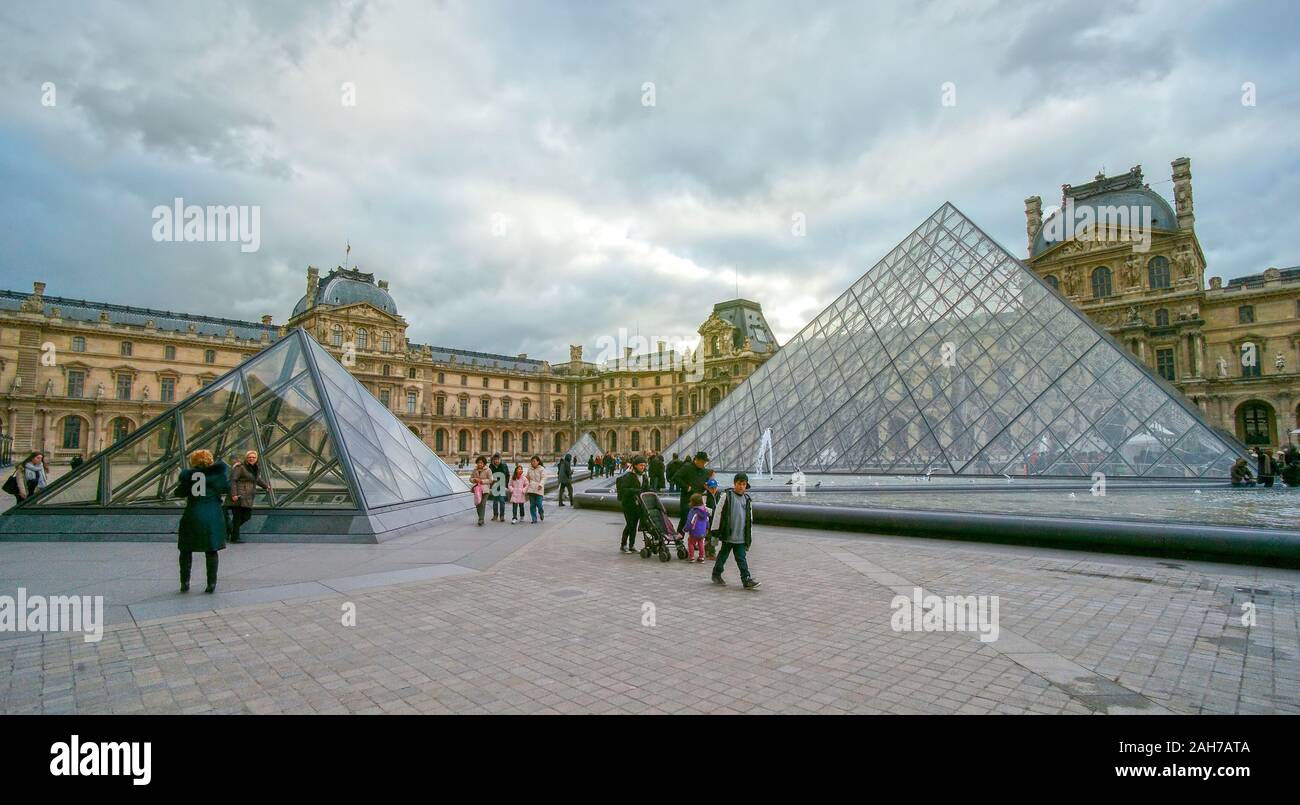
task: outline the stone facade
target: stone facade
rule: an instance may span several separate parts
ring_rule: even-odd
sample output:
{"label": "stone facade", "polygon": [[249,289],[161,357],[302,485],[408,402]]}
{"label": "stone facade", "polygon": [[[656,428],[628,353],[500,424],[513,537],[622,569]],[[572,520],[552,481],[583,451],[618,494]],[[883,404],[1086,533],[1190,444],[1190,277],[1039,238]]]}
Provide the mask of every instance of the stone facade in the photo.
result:
{"label": "stone facade", "polygon": [[[384,282],[354,269],[337,268],[324,277],[309,267],[306,293],[284,326],[276,326],[269,315],[256,323],[45,296],[45,283],[37,282],[30,294],[0,290],[0,424],[17,454],[44,449],[56,465],[102,450],[296,327],[302,327],[346,365],[359,381],[450,464],[496,450],[514,460],[536,453],[552,461],[586,432],[593,435],[604,451],[663,450],[776,350],[758,304],[743,299],[719,303],[700,328],[700,350],[678,355],[661,342],[650,353],[613,355],[599,363],[583,361],[583,347],[572,346],[566,363],[413,343]],[[752,330],[768,335],[766,339],[750,338]]]}
{"label": "stone facade", "polygon": [[[1039,196],[1025,200],[1030,267],[1191,400],[1211,422],[1250,444],[1278,446],[1297,439],[1289,433],[1300,426],[1300,268],[1272,269],[1225,283],[1213,276],[1206,288],[1206,260],[1195,232],[1190,160],[1181,157],[1172,163],[1174,207],[1143,183],[1140,165],[1117,177],[1100,176],[1083,186],[1064,185],[1061,208],[1044,222]],[[1136,230],[1134,218],[1119,227],[1102,227],[1105,209],[1144,207],[1154,223],[1145,234]],[[1083,228],[1054,237],[1068,208],[1092,210],[1093,215],[1075,215]]]}

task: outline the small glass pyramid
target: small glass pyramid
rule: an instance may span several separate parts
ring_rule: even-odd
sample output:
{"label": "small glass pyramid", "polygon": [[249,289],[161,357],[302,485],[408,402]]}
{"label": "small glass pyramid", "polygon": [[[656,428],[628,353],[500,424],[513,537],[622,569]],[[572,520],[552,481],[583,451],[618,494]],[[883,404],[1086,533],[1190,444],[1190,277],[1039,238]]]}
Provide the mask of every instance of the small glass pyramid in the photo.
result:
{"label": "small glass pyramid", "polygon": [[184,457],[202,447],[232,466],[249,450],[257,450],[272,490],[258,501],[258,510],[352,510],[364,512],[469,493],[465,483],[311,337],[299,328],[161,415],[146,423],[127,439],[96,456],[23,504],[25,510],[178,508],[184,501],[172,496]]}
{"label": "small glass pyramid", "polygon": [[585,465],[589,458],[602,453],[594,437],[590,433],[586,433],[564,452],[571,456],[575,467],[579,465]]}
{"label": "small glass pyramid", "polygon": [[1227,478],[1234,459],[1245,454],[1243,445],[1211,428],[1180,393],[1149,370],[947,202],[668,449],[686,455],[703,449],[717,468],[748,470],[764,430],[771,427],[776,470],[834,473],[987,476],[1089,477],[1094,471],[1121,478]]}

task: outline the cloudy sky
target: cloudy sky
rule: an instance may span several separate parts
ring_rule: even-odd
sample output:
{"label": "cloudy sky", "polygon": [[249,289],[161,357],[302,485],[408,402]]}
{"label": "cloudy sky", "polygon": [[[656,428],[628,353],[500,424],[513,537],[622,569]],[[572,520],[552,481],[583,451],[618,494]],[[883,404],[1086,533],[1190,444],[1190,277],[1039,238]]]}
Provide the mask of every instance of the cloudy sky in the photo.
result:
{"label": "cloudy sky", "polygon": [[[413,340],[566,361],[569,343],[593,344],[622,327],[672,339],[691,336],[715,302],[741,295],[758,301],[784,341],[946,199],[1017,254],[1024,253],[1024,197],[1058,203],[1060,186],[1141,164],[1152,188],[1172,199],[1169,161],[1191,156],[1199,236],[1213,275],[1229,277],[1300,263],[1294,209],[1300,194],[1300,13],[1294,3],[1151,0],[1097,4],[1043,0],[813,4],[741,2],[170,2],[5,3],[0,18],[0,287],[23,290],[44,279],[49,294],[249,319],[271,312],[282,323],[305,288],[305,266],[334,267],[350,240],[352,263],[388,281]],[[151,210],[180,196],[190,204],[260,206],[261,249],[244,254],[236,243],[155,243]],[[955,84],[956,106],[942,105],[944,82]],[[1256,105],[1242,105],[1243,83],[1256,86]],[[803,238],[791,233],[795,214],[807,221]]]}

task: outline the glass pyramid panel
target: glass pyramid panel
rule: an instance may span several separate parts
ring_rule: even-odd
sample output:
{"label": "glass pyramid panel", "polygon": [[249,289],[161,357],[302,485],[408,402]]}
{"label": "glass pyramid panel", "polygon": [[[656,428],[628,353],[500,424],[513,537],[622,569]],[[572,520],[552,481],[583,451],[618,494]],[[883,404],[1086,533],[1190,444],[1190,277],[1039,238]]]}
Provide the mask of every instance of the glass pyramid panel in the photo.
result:
{"label": "glass pyramid panel", "polygon": [[1245,448],[1211,428],[1183,397],[1161,381],[951,205],[945,203],[744,382],[670,446],[668,452],[708,451],[715,467],[749,470],[751,445],[770,427],[778,471],[985,475],[1012,474],[1052,477],[1086,477],[1098,470],[1121,477],[1173,478],[1224,477]]}
{"label": "glass pyramid panel", "polygon": [[24,505],[32,508],[99,507],[120,510],[130,507],[174,508],[184,502],[171,496],[187,455],[195,449],[207,449],[229,464],[240,461],[248,450],[257,450],[272,492],[259,494],[259,507],[294,509],[322,508],[360,510],[432,499],[469,490],[462,480],[304,331],[298,329],[135,431],[129,438],[94,457]]}

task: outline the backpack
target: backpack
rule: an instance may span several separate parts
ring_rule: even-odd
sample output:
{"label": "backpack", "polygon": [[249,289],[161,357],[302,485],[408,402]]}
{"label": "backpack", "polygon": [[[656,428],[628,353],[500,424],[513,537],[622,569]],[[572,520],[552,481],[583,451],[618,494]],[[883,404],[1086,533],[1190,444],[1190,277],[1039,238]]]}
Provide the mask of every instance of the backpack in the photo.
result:
{"label": "backpack", "polygon": [[702,512],[697,509],[693,508],[690,512],[687,525],[687,530],[691,537],[701,538],[707,535],[709,526],[709,518],[708,514]]}

